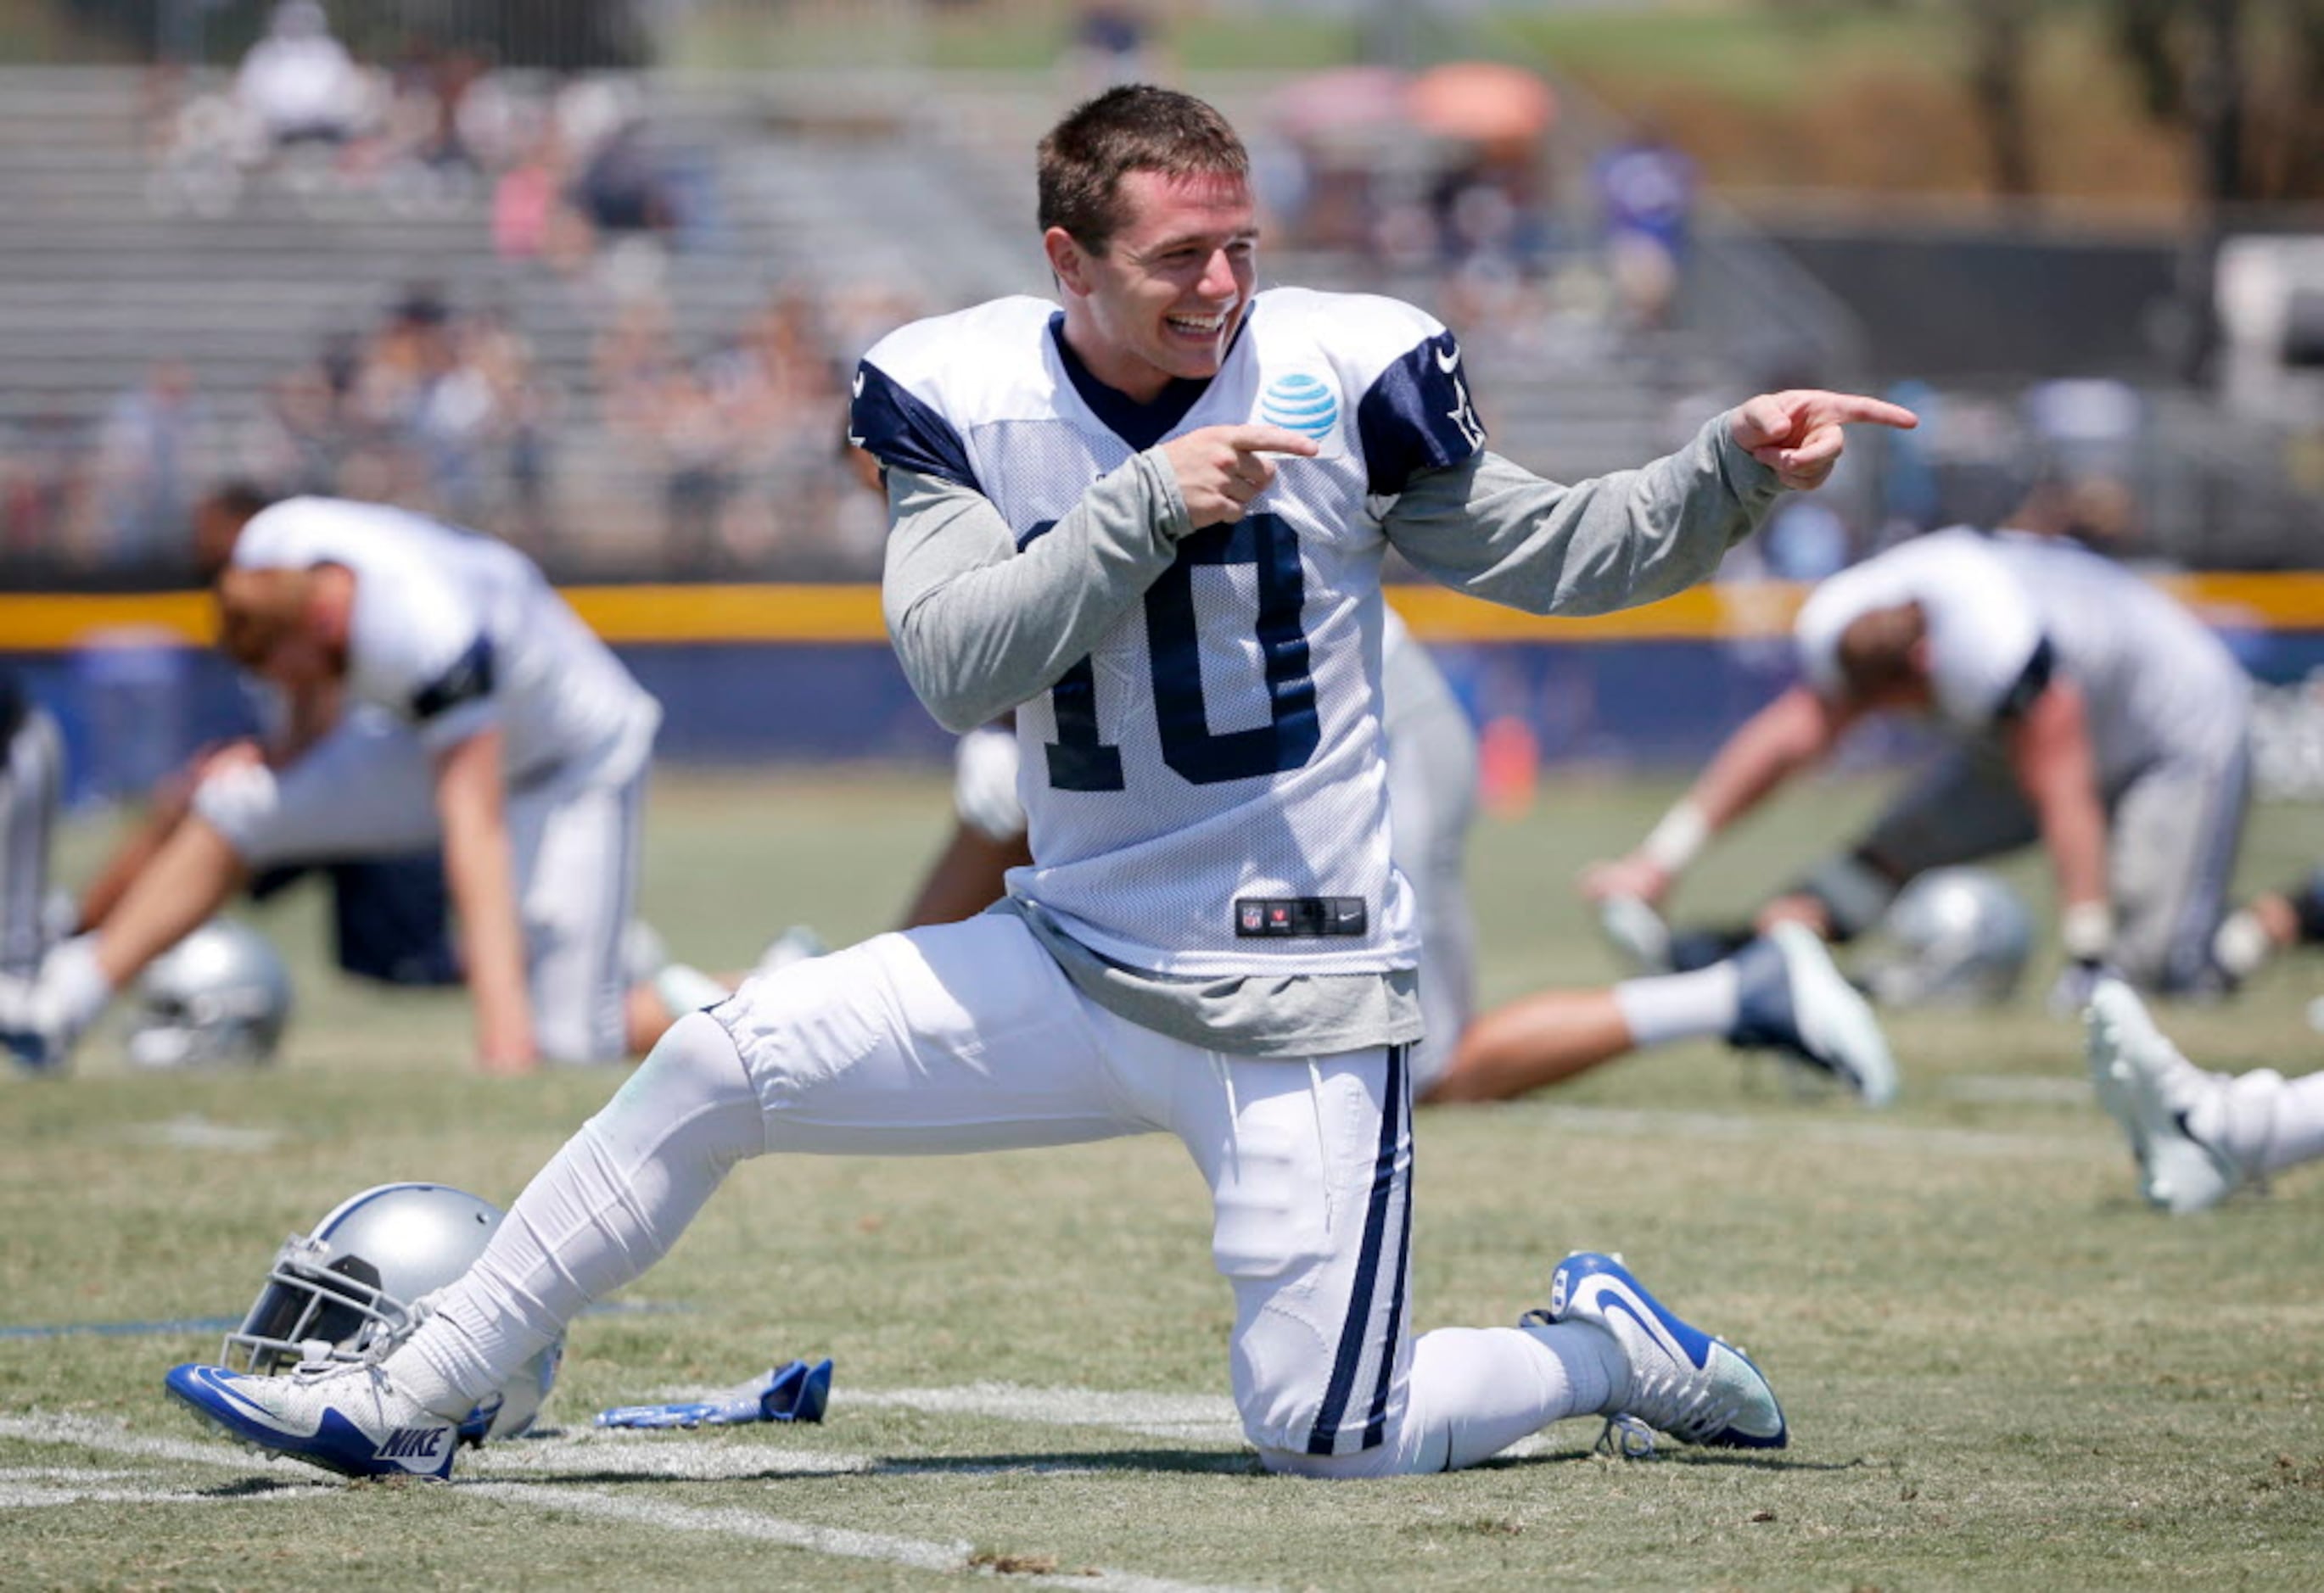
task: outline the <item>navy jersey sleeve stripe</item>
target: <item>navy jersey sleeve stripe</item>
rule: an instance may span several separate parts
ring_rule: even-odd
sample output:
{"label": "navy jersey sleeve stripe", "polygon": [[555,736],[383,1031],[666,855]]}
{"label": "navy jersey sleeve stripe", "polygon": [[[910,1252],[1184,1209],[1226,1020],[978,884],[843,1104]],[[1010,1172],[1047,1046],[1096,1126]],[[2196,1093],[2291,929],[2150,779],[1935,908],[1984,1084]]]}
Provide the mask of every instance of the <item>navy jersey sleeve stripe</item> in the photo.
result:
{"label": "navy jersey sleeve stripe", "polygon": [[889,467],[900,468],[981,492],[962,437],[946,419],[868,362],[859,364],[857,384],[850,413],[850,437]]}
{"label": "navy jersey sleeve stripe", "polygon": [[1996,707],[1996,721],[2012,721],[2022,717],[2048,686],[2055,673],[2055,655],[2052,645],[2046,637],[2039,641],[2024,669]]}
{"label": "navy jersey sleeve stripe", "polygon": [[488,695],[494,687],[494,652],[490,636],[480,632],[457,659],[440,677],[416,693],[410,703],[412,719],[426,722],[466,703]]}
{"label": "navy jersey sleeve stripe", "polygon": [[1482,447],[1485,434],[1471,402],[1457,341],[1449,331],[1421,343],[1388,366],[1364,394],[1357,408],[1358,427],[1371,493],[1385,496],[1400,493],[1416,473],[1467,460]]}

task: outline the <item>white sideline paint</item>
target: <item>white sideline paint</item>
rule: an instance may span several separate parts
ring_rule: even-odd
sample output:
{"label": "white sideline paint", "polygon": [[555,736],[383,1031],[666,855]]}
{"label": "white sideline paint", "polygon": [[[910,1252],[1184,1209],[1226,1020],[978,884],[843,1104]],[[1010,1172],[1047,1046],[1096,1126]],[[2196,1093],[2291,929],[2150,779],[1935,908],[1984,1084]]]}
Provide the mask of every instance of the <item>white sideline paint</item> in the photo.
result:
{"label": "white sideline paint", "polygon": [[2022,1134],[1857,1121],[1807,1120],[1796,1115],[1765,1118],[1713,1113],[1584,1107],[1552,1107],[1545,1112],[1554,1124],[1578,1133],[1735,1140],[1773,1140],[1861,1146],[1933,1155],[2037,1159],[2118,1152],[2118,1143],[2111,1143],[2095,1130],[2087,1137]]}
{"label": "white sideline paint", "polygon": [[873,1457],[825,1450],[782,1449],[765,1443],[721,1441],[646,1432],[618,1434],[582,1428],[540,1438],[495,1443],[462,1454],[459,1473],[486,1480],[551,1480],[563,1478],[604,1478],[612,1477],[682,1480],[732,1480],[762,1478],[869,1473],[880,1468]]}
{"label": "white sideline paint", "polygon": [[129,1126],[121,1130],[117,1137],[128,1142],[185,1149],[252,1153],[273,1148],[284,1137],[276,1130],[216,1123],[195,1112],[166,1120]]}
{"label": "white sideline paint", "polygon": [[[973,1571],[965,1542],[942,1542],[794,1522],[739,1508],[706,1508],[553,1485],[559,1469],[579,1475],[626,1474],[633,1462],[642,1476],[751,1478],[782,1470],[870,1470],[873,1463],[862,1457],[803,1454],[756,1444],[657,1440],[654,1434],[601,1435],[589,1433],[503,1446],[467,1458],[481,1479],[453,1484],[460,1491],[538,1510],[634,1523],[669,1530],[778,1543],[827,1556],[862,1560],[952,1575]],[[261,1493],[218,1496],[180,1488],[119,1486],[120,1471],[41,1468],[0,1472],[0,1509],[92,1502],[224,1504],[337,1491],[332,1483],[299,1481]],[[150,1439],[96,1418],[0,1416],[0,1438],[79,1447],[152,1459],[250,1469],[258,1459],[238,1445]],[[1231,1588],[1182,1582],[1116,1570],[1095,1574],[1010,1575],[1011,1585],[1071,1588],[1099,1593],[1239,1593]],[[508,1472],[523,1474],[540,1474],[540,1481],[484,1480]],[[1174,1396],[1109,1396],[1167,1401]],[[534,1462],[529,1450],[549,1458]]]}
{"label": "white sideline paint", "polygon": [[1243,1443],[1241,1425],[1231,1400],[1222,1396],[1022,1387],[1008,1384],[980,1384],[958,1387],[877,1391],[846,1390],[850,1404],[875,1407],[901,1407],[935,1413],[956,1413],[1063,1427],[1103,1427],[1144,1436],[1233,1447]]}
{"label": "white sideline paint", "polygon": [[[133,1432],[124,1423],[71,1414],[0,1416],[0,1438],[86,1448],[116,1455],[182,1463],[229,1466],[247,1469],[256,1458],[246,1449],[226,1442],[156,1438]],[[300,1486],[309,1486],[306,1477],[293,1473]]]}

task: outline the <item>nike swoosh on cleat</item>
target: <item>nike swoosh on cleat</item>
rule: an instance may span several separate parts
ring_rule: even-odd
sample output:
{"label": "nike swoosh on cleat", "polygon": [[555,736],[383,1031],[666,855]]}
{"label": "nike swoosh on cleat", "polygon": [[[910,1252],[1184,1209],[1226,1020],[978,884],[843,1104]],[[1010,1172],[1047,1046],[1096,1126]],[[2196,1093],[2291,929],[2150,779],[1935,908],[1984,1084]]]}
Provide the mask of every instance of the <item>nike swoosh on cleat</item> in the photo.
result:
{"label": "nike swoosh on cleat", "polygon": [[228,1418],[244,1424],[260,1426],[267,1432],[288,1438],[305,1440],[315,1437],[314,1430],[301,1431],[286,1426],[280,1418],[240,1393],[227,1379],[236,1375],[204,1367],[195,1372],[189,1381],[197,1385],[197,1390],[229,1403],[233,1409],[215,1410],[203,1404],[193,1394],[172,1386],[171,1392],[211,1415]]}
{"label": "nike swoosh on cleat", "polygon": [[1609,1293],[1603,1296],[1603,1310],[1619,1309],[1637,1321],[1666,1351],[1683,1363],[1698,1370],[1708,1366],[1708,1350],[1704,1359],[1699,1360],[1686,1351],[1651,1312],[1643,1313],[1622,1295]]}

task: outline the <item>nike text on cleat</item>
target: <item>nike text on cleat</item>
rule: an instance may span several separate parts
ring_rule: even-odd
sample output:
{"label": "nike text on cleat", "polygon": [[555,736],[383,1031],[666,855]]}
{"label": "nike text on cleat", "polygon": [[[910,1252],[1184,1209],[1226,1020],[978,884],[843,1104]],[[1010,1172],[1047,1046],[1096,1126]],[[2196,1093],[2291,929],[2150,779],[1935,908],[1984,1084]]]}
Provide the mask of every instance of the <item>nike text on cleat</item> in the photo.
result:
{"label": "nike text on cleat", "polygon": [[2204,1091],[2231,1088],[2227,1082],[2194,1067],[2155,1027],[2136,994],[2122,980],[2101,978],[2092,993],[2086,1017],[2087,1058],[2100,1102],[2124,1130],[2140,1171],[2144,1198],[2176,1214],[2190,1214],[2214,1206],[2246,1181],[2246,1171],[2229,1156],[2200,1139],[2189,1127],[2189,1108]]}
{"label": "nike text on cleat", "polygon": [[1784,922],[1736,954],[1739,1010],[1736,1027],[1727,1036],[1730,1043],[1744,1047],[1772,1046],[1840,1080],[1867,1107],[1886,1107],[1894,1101],[1899,1091],[1898,1069],[1873,1008],[1839,971],[1822,941],[1803,925]]}
{"label": "nike text on cleat", "polygon": [[334,1363],[282,1376],[254,1376],[194,1363],[175,1367],[165,1377],[165,1390],[208,1423],[245,1443],[349,1477],[413,1476],[444,1478],[450,1473],[458,1441],[457,1424],[436,1415],[402,1393],[376,1365]]}
{"label": "nike text on cleat", "polygon": [[1679,1319],[1658,1303],[1617,1258],[1599,1252],[1576,1252],[1561,1262],[1553,1274],[1549,1310],[1529,1315],[1528,1321],[1591,1322],[1610,1334],[1625,1354],[1630,1370],[1629,1387],[1613,1418],[1630,1418],[1682,1441],[1716,1447],[1772,1449],[1786,1446],[1787,1426],[1774,1392],[1757,1367],[1738,1349]]}

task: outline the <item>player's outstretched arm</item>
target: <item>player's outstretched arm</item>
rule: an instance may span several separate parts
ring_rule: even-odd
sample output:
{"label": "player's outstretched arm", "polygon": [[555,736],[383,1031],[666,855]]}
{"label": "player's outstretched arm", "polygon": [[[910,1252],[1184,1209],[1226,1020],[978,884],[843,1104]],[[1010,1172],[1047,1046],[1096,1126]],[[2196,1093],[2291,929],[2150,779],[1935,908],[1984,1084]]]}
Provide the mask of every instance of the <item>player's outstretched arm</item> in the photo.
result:
{"label": "player's outstretched arm", "polygon": [[2061,935],[2070,960],[2096,964],[2112,951],[2113,925],[2107,877],[2107,827],[2081,692],[2071,681],[2053,680],[2010,725],[2004,741],[2015,776],[2035,815],[2055,874],[2061,910]]}
{"label": "player's outstretched arm", "polygon": [[883,609],[904,670],[930,712],[948,728],[963,732],[1047,690],[1173,563],[1176,540],[1201,526],[1237,520],[1275,476],[1274,454],[1314,454],[1314,442],[1278,428],[1246,425],[1204,428],[1139,455],[1092,485],[1067,515],[1028,537],[1022,548],[993,503],[970,487],[890,465],[890,533],[883,584]]}
{"label": "player's outstretched arm", "polygon": [[1856,421],[1906,427],[1916,423],[1910,412],[1874,399],[1811,391],[1761,395],[1707,424],[1684,448],[1645,466],[1567,485],[1550,482],[1489,451],[1414,476],[1383,519],[1388,537],[1415,565],[1435,579],[1480,597],[1539,614],[1598,614],[1665,598],[1710,576],[1727,548],[1761,522],[1783,490],[1821,483],[1841,455],[1844,426]]}
{"label": "player's outstretched arm", "polygon": [[1688,793],[1670,810],[1638,847],[1622,859],[1591,865],[1581,877],[1583,893],[1596,901],[1625,895],[1658,904],[1711,838],[1750,811],[1796,773],[1821,760],[1858,715],[1854,708],[1823,700],[1804,686],[1794,686],[1762,709],[1730,735]]}
{"label": "player's outstretched arm", "polygon": [[487,728],[462,740],[438,755],[437,769],[437,798],[443,833],[447,882],[465,935],[466,976],[476,1016],[478,1064],[487,1073],[527,1072],[538,1064],[501,769],[502,733]]}

